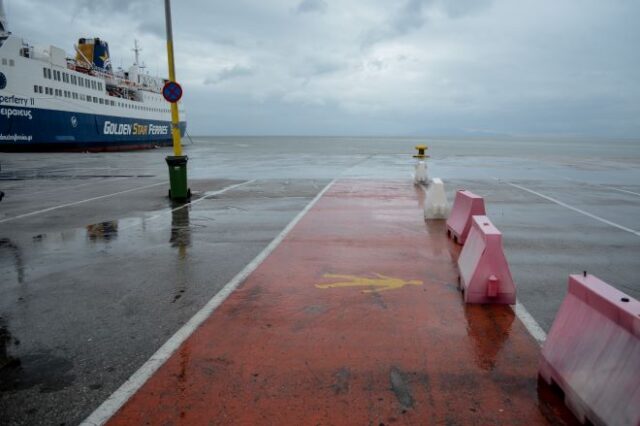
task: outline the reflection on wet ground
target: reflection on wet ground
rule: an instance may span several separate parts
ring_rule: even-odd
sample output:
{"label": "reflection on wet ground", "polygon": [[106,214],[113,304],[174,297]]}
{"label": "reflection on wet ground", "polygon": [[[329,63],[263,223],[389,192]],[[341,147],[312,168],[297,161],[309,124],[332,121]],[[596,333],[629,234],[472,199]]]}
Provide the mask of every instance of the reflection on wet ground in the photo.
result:
{"label": "reflection on wet ground", "polygon": [[15,266],[16,276],[19,285],[24,282],[24,265],[20,248],[8,238],[0,238],[0,252],[6,251],[10,252]]}
{"label": "reflection on wet ground", "polygon": [[117,238],[118,232],[118,221],[108,221],[90,225],[87,225],[87,237],[92,241],[109,241],[113,239]]}
{"label": "reflection on wet ground", "polygon": [[473,343],[476,364],[483,370],[491,371],[495,366],[497,357],[502,349],[504,344],[509,339],[512,324],[515,318],[515,314],[510,306],[475,305],[465,304],[464,310],[467,323],[467,333]]}
{"label": "reflection on wet ground", "polygon": [[11,364],[0,370],[0,392],[13,392],[35,388],[40,393],[50,393],[62,390],[73,384],[75,377],[72,373],[73,367],[73,363],[68,359],[56,355],[51,351],[42,351],[23,356],[19,359],[14,359]]}
{"label": "reflection on wet ground", "polygon": [[[0,316],[0,378],[2,378],[2,373],[5,369],[14,368],[19,366],[19,360],[13,357],[9,353],[10,347],[13,345],[19,345],[19,340],[13,338],[2,318]],[[1,383],[4,379],[0,381]]]}
{"label": "reflection on wet ground", "polygon": [[171,233],[170,242],[172,247],[185,248],[191,245],[191,232],[189,216],[190,205],[180,205],[176,203],[172,204],[171,219]]}

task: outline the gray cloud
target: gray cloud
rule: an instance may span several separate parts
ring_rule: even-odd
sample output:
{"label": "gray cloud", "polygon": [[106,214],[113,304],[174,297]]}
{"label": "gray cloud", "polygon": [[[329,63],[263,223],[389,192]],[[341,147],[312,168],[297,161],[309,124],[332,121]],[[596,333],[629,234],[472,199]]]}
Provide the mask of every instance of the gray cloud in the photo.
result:
{"label": "gray cloud", "polygon": [[240,77],[251,76],[254,72],[254,68],[238,65],[233,66],[222,70],[212,77],[207,77],[204,81],[205,84],[211,85],[219,83],[223,81],[232,79]]}
{"label": "gray cloud", "polygon": [[440,0],[439,5],[448,17],[456,19],[479,13],[491,6],[493,0]]}
{"label": "gray cloud", "polygon": [[323,76],[347,69],[347,64],[328,60],[324,61],[321,61],[312,57],[305,57],[299,64],[295,64],[291,70],[291,74],[293,77],[309,79],[314,77]]}
{"label": "gray cloud", "polygon": [[403,36],[421,28],[429,21],[427,16],[429,12],[440,12],[452,19],[457,19],[478,13],[490,6],[493,0],[406,0],[404,4],[391,15],[386,21],[372,29],[369,30],[364,34],[362,43],[364,47],[369,47],[377,43]]}
{"label": "gray cloud", "polygon": [[379,42],[390,39],[402,36],[422,27],[426,21],[426,17],[424,13],[425,7],[433,4],[434,0],[406,0],[403,6],[395,11],[388,20],[368,31],[364,34],[362,43],[363,47],[369,47]]}
{"label": "gray cloud", "polygon": [[328,8],[328,4],[323,0],[302,0],[298,5],[295,10],[297,14],[308,13],[319,13],[326,12]]}
{"label": "gray cloud", "polygon": [[96,17],[109,24],[114,24],[117,20],[121,20],[125,17],[135,17],[136,23],[136,28],[139,32],[148,33],[160,38],[165,37],[164,6],[155,1],[151,0],[110,0],[106,1],[84,0],[75,0],[74,15],[75,18],[85,18],[89,16]]}
{"label": "gray cloud", "polygon": [[[640,63],[636,45],[640,35],[636,17],[640,15],[640,3],[634,1],[568,0],[400,0],[353,0],[333,3],[295,0],[244,0],[228,1],[193,0],[172,3],[178,77],[183,86],[192,134],[226,133],[317,134],[484,134],[571,135],[632,137],[640,135],[640,81],[637,73]],[[130,66],[133,40],[138,39],[143,49],[142,56],[152,74],[167,75],[163,7],[154,0],[10,0],[6,3],[10,27],[15,34],[44,47],[52,44],[73,52],[73,43],[81,36],[97,36],[109,42],[114,65]]]}

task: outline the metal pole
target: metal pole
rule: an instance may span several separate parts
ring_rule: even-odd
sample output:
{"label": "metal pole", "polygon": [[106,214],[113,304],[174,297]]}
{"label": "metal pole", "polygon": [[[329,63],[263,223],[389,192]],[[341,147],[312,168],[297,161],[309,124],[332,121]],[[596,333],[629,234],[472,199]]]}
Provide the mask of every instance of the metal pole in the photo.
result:
{"label": "metal pole", "polygon": [[[174,156],[165,157],[169,170],[170,185],[169,196],[173,201],[182,201],[191,198],[191,192],[188,187],[187,170],[187,166],[188,158],[182,154],[180,126],[178,104],[175,102],[171,102],[172,134]],[[169,74],[170,81],[176,83],[175,67],[171,15],[170,0],[165,0],[165,12]]]}
{"label": "metal pole", "polygon": [[[169,73],[169,80],[176,83],[174,55],[173,42],[172,25],[170,0],[165,0],[165,16],[166,26],[167,46]],[[173,149],[175,156],[181,156],[182,154],[181,140],[179,116],[178,104],[174,102],[171,105],[172,129]]]}

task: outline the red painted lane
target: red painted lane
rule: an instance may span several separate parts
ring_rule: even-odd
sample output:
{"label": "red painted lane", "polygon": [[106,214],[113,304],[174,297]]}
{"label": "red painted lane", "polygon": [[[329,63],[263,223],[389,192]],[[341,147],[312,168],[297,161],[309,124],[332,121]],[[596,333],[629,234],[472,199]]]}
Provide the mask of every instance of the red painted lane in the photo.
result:
{"label": "red painted lane", "polygon": [[[447,238],[444,222],[423,223],[421,192],[405,182],[340,181],[334,185],[255,272],[202,325],[110,421],[111,425],[126,424],[392,424],[562,424],[565,420],[537,389],[538,347],[508,306],[465,306],[456,288],[458,275],[455,261],[460,249]],[[316,288],[317,284],[334,282],[324,274],[341,274],[375,278],[375,273],[406,280],[419,280],[424,283],[381,292],[363,293],[363,288]]]}

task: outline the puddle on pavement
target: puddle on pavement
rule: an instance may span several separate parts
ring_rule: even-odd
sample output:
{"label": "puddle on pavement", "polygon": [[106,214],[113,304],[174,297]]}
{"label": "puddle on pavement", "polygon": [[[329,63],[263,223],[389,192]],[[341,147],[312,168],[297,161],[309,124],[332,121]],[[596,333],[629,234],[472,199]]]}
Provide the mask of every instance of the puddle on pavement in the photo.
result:
{"label": "puddle on pavement", "polygon": [[54,355],[52,351],[44,350],[21,356],[15,355],[20,345],[20,340],[13,336],[4,320],[0,317],[0,392],[10,392],[28,389],[38,386],[41,393],[54,392],[65,388],[74,382],[75,376],[71,373],[74,364],[68,359]]}
{"label": "puddle on pavement", "polygon": [[18,284],[22,284],[24,281],[24,264],[21,250],[19,246],[7,238],[0,238],[0,254],[4,255],[8,252],[13,261],[16,273],[16,277]]}

